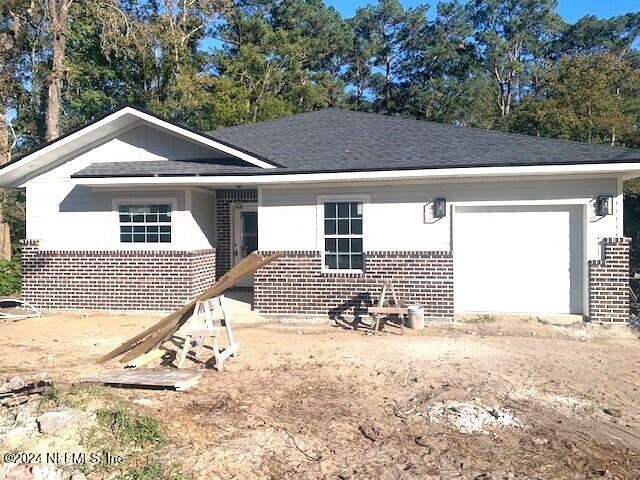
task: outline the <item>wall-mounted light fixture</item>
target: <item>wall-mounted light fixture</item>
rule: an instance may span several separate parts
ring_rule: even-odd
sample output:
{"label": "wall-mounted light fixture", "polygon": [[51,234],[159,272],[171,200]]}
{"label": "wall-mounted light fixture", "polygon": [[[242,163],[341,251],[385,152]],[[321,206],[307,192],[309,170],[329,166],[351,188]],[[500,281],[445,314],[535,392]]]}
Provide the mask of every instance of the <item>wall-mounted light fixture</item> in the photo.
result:
{"label": "wall-mounted light fixture", "polygon": [[446,199],[444,198],[435,198],[433,201],[433,217],[436,218],[444,218],[446,215]]}
{"label": "wall-mounted light fixture", "polygon": [[609,195],[601,195],[596,197],[595,208],[596,216],[605,216],[613,214],[613,197]]}

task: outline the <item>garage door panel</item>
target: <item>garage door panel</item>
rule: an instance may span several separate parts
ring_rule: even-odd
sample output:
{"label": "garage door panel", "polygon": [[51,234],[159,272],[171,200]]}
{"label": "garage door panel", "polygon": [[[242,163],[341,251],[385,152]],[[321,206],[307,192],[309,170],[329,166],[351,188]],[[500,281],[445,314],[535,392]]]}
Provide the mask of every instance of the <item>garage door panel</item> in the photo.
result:
{"label": "garage door panel", "polygon": [[457,207],[454,219],[454,255],[456,312],[561,313],[582,313],[582,218],[581,207],[533,207]]}

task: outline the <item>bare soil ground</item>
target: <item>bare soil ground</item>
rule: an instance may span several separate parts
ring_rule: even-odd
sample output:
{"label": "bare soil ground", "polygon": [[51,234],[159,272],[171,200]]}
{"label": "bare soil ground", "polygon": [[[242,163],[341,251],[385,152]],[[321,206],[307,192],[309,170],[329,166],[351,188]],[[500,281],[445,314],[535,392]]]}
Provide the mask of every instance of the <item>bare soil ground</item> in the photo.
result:
{"label": "bare soil ground", "polygon": [[[240,356],[228,360],[222,373],[208,368],[197,386],[187,392],[111,389],[109,393],[132,407],[162,418],[172,441],[165,454],[181,464],[186,475],[205,479],[316,479],[432,479],[640,479],[640,340],[637,332],[621,327],[546,326],[535,319],[483,320],[479,323],[429,326],[424,331],[407,331],[403,337],[391,326],[388,333],[375,336],[329,324],[312,325],[274,324],[239,325],[235,330],[241,345]],[[151,316],[57,314],[0,325],[1,376],[46,371],[63,386],[100,371],[122,367],[117,363],[97,367],[95,359],[158,319]],[[455,402],[478,407],[484,412],[508,411],[518,419],[518,425],[489,425],[481,432],[463,433],[447,420],[461,413]],[[445,422],[429,414],[444,404]],[[133,399],[152,399],[148,408],[132,404]],[[203,368],[202,364],[190,363],[188,368]]]}

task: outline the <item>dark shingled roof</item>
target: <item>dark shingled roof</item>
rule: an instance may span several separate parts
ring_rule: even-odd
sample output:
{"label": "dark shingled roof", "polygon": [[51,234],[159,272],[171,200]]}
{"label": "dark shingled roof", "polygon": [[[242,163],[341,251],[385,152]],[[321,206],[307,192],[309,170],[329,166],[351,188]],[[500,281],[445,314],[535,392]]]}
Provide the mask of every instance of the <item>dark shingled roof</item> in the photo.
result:
{"label": "dark shingled roof", "polygon": [[278,119],[206,132],[213,138],[282,165],[283,168],[267,169],[218,165],[211,162],[164,161],[93,164],[77,173],[74,177],[101,176],[284,174],[288,173],[479,167],[492,166],[517,166],[629,162],[640,160],[640,150],[622,148],[522,135],[408,119],[399,117],[333,109],[325,109]]}
{"label": "dark shingled roof", "polygon": [[209,161],[158,160],[148,161],[116,162],[108,162],[94,163],[74,174],[73,177],[138,177],[161,176],[236,175],[249,175],[258,174],[265,171],[263,167],[251,166],[239,166],[218,164],[216,158]]}

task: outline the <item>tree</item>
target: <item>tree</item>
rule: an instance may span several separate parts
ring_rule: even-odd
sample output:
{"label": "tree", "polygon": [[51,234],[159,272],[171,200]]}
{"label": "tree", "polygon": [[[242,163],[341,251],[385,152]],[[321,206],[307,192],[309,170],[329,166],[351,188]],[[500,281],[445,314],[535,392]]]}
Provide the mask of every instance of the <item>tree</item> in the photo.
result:
{"label": "tree", "polygon": [[[12,147],[9,142],[10,107],[15,104],[15,96],[14,92],[20,88],[18,80],[20,38],[22,27],[20,19],[15,13],[16,9],[26,6],[19,1],[11,1],[0,5],[0,165],[6,164],[10,159]],[[7,193],[4,189],[0,189],[0,259],[7,260],[11,258],[11,231],[5,217],[5,205],[7,197]]]}
{"label": "tree", "polygon": [[566,25],[562,34],[553,44],[553,51],[559,56],[564,54],[571,55],[586,55],[602,53],[610,53],[622,56],[627,55],[632,49],[635,42],[640,36],[640,13],[636,12],[606,19],[600,19],[592,15],[588,15],[581,18],[574,24]]}
{"label": "tree", "polygon": [[494,76],[497,89],[496,100],[502,117],[506,117],[511,113],[513,104],[518,95],[522,96],[526,89],[527,78],[530,73],[529,68],[535,58],[540,56],[547,42],[551,40],[561,27],[561,19],[555,11],[557,4],[556,0],[473,0],[467,4],[470,21],[475,31],[475,38],[483,54],[486,70]]}
{"label": "tree", "polygon": [[286,32],[288,43],[285,47],[291,59],[284,67],[285,83],[284,95],[293,103],[294,111],[301,112],[329,105],[335,105],[341,98],[342,83],[341,78],[341,62],[347,52],[352,45],[352,38],[350,28],[334,8],[326,6],[322,0],[286,0],[275,4],[268,20],[273,30],[277,32]]}
{"label": "tree", "polygon": [[398,0],[380,0],[377,5],[360,8],[356,11],[354,22],[360,35],[356,42],[363,41],[366,47],[362,52],[372,55],[370,61],[372,68],[369,83],[374,93],[376,110],[390,114],[401,110],[401,103],[398,99],[398,83],[400,79],[400,67],[407,49],[413,38],[423,32],[426,21],[427,6],[422,5],[414,9],[404,9]]}
{"label": "tree", "polygon": [[634,115],[625,109],[625,97],[627,92],[637,90],[640,86],[640,76],[628,63],[610,54],[599,54],[590,56],[563,57],[554,68],[549,70],[543,83],[542,98],[538,100],[533,99],[526,101],[514,120],[514,129],[524,133],[583,141],[591,143],[605,143],[616,144],[633,129]]}
{"label": "tree", "polygon": [[479,65],[476,47],[470,40],[471,31],[464,8],[458,1],[439,4],[436,19],[432,22],[421,24],[422,28],[408,39],[404,57],[400,67],[402,81],[401,88],[405,93],[403,113],[413,117],[446,122],[455,121],[466,123],[467,112],[471,106],[469,93],[473,90],[475,76],[479,73]]}
{"label": "tree", "polygon": [[69,9],[74,0],[47,0],[46,4],[49,21],[49,28],[51,36],[51,68],[48,81],[48,91],[46,113],[45,119],[46,125],[46,138],[50,141],[60,136],[60,118],[62,106],[62,86],[64,74],[65,60],[66,39],[69,19]]}

